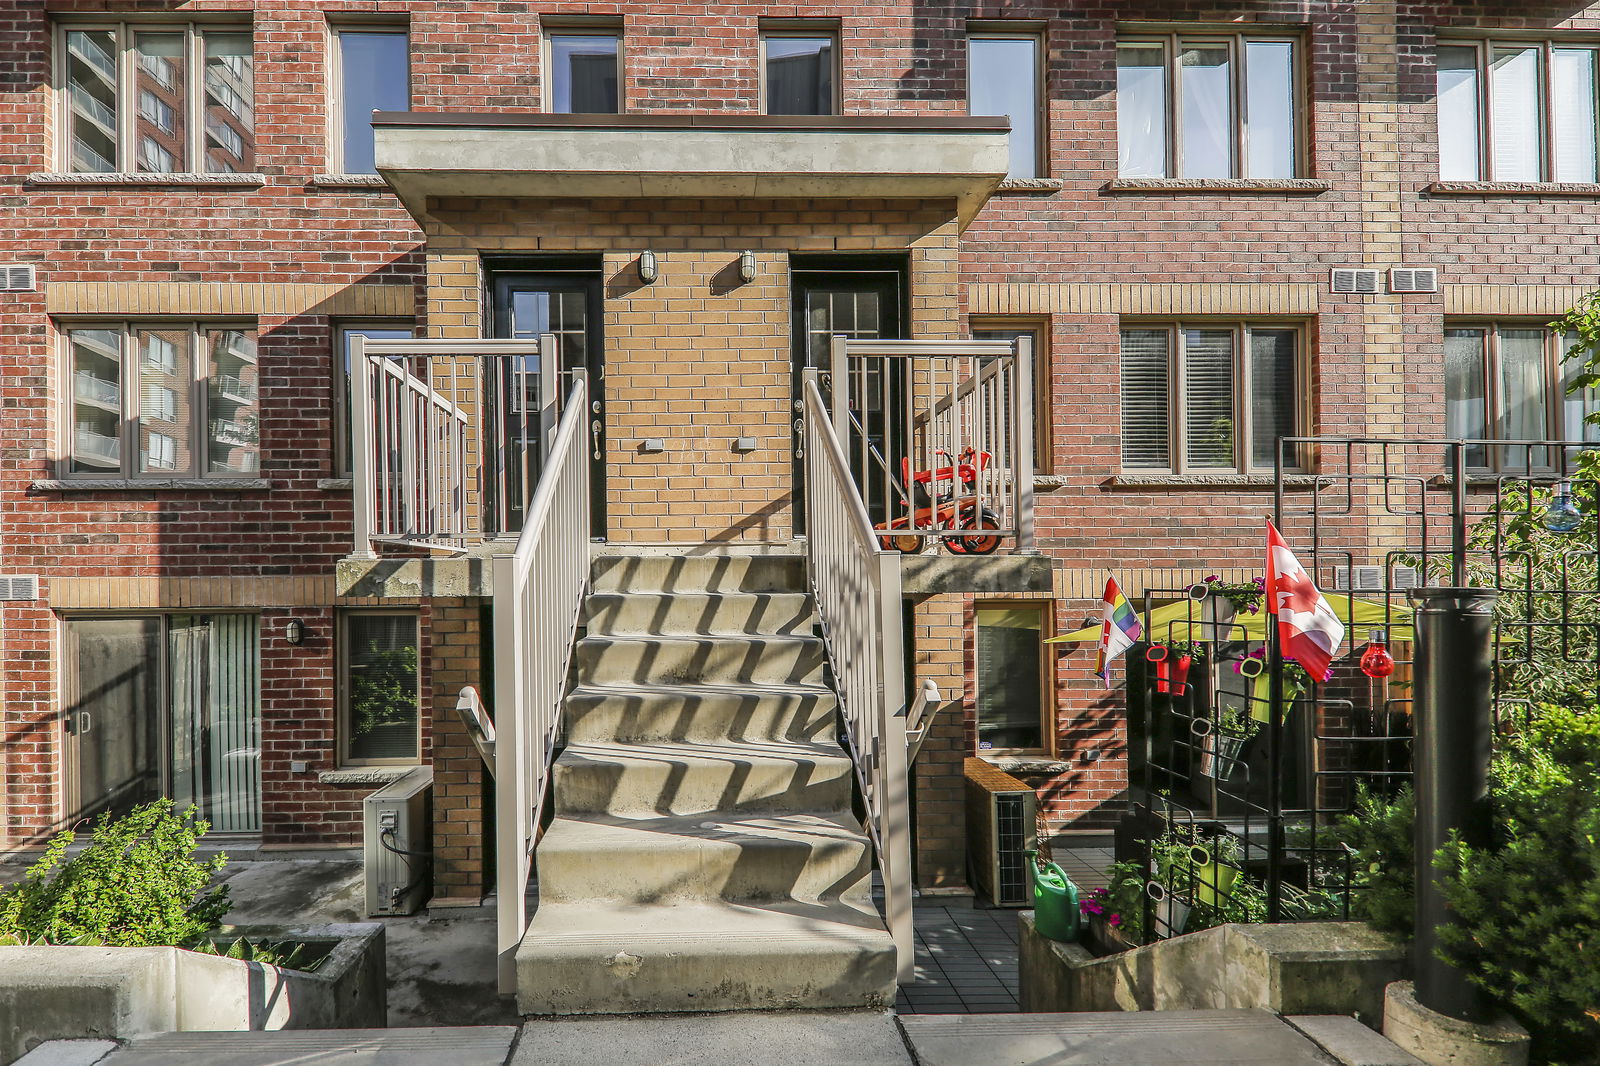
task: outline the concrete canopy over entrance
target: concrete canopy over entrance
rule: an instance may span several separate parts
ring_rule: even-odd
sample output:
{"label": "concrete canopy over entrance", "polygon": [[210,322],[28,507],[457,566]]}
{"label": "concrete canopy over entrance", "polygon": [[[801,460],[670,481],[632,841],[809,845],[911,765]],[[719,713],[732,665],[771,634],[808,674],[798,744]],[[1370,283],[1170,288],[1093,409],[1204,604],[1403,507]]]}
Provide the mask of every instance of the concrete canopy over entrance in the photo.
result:
{"label": "concrete canopy over entrance", "polygon": [[849,199],[864,197],[955,200],[959,224],[964,228],[1007,174],[1009,124],[1005,119],[985,117],[552,115],[378,112],[372,117],[376,135],[376,167],[415,216],[421,219],[428,197],[658,198],[673,197]]}

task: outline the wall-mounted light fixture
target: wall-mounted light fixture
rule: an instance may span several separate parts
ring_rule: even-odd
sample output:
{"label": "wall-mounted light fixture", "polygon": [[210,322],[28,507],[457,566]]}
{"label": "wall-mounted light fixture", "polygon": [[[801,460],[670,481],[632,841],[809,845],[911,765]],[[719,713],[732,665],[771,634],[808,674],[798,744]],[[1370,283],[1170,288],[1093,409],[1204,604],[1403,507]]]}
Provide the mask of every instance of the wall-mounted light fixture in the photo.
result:
{"label": "wall-mounted light fixture", "polygon": [[742,282],[747,283],[753,281],[757,273],[756,255],[753,251],[747,250],[741,253],[739,261],[739,276]]}
{"label": "wall-mounted light fixture", "polygon": [[291,619],[286,623],[285,632],[285,640],[291,645],[301,645],[305,639],[306,629],[304,622],[299,619]]}
{"label": "wall-mounted light fixture", "polygon": [[647,284],[653,283],[659,278],[659,269],[656,255],[653,251],[645,250],[640,254],[638,262],[638,270],[641,281]]}

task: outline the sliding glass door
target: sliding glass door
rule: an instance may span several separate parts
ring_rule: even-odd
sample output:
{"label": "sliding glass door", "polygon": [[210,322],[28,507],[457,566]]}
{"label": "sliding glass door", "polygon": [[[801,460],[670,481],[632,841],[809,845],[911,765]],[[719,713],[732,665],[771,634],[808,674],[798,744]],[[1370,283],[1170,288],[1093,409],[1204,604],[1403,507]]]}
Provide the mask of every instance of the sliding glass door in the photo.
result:
{"label": "sliding glass door", "polygon": [[172,614],[119,618],[76,618],[66,621],[65,701],[69,775],[68,806],[74,819],[121,812],[161,795],[170,796],[181,809],[193,805],[216,832],[251,833],[260,831],[259,629],[255,616]]}

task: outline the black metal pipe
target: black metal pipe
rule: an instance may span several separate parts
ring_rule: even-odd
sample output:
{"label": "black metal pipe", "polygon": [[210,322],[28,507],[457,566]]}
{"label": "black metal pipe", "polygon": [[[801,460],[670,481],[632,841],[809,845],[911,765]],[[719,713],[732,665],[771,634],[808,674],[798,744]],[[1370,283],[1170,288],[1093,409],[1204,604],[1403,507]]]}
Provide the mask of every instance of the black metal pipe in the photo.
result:
{"label": "black metal pipe", "polygon": [[1484,1020],[1483,998],[1463,973],[1437,958],[1438,928],[1458,921],[1437,885],[1431,858],[1455,830],[1469,843],[1486,844],[1490,832],[1489,775],[1492,735],[1492,663],[1493,609],[1498,594],[1492,590],[1465,588],[1421,588],[1408,592],[1415,611],[1414,720],[1416,921],[1413,962],[1417,998],[1425,1007],[1461,1020]]}

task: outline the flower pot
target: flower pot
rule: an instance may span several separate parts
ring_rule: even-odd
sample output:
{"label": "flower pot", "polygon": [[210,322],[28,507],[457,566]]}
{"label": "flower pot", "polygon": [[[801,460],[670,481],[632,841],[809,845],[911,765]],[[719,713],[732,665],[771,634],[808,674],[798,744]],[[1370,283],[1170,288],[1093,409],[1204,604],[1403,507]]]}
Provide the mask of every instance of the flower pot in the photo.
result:
{"label": "flower pot", "polygon": [[1034,906],[1036,932],[1050,939],[1065,942],[1077,941],[1081,931],[1081,915],[1078,888],[1053,861],[1044,863],[1042,868],[1035,851],[1027,851],[1026,858]]}
{"label": "flower pot", "polygon": [[1202,749],[1198,771],[1200,775],[1219,780],[1227,780],[1233,777],[1240,766],[1240,755],[1246,738],[1211,732],[1202,737]]}

